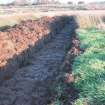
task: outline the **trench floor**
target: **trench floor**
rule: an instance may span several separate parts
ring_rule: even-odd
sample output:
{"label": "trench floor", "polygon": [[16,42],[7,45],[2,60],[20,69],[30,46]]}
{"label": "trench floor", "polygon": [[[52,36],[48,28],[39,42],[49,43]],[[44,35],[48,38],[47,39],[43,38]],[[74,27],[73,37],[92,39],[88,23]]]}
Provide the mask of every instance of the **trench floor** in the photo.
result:
{"label": "trench floor", "polygon": [[31,61],[30,65],[25,66],[15,72],[14,76],[10,79],[5,81],[4,82],[0,88],[0,105],[47,105],[47,97],[49,97],[48,89],[48,85],[49,83],[51,87],[51,81],[55,81],[56,76],[59,75],[59,68],[62,63],[65,56],[65,49],[70,40],[70,34],[72,30],[72,29],[71,25],[69,25],[63,29],[60,33],[56,35],[56,37],[42,48],[39,52],[35,53],[31,59]]}

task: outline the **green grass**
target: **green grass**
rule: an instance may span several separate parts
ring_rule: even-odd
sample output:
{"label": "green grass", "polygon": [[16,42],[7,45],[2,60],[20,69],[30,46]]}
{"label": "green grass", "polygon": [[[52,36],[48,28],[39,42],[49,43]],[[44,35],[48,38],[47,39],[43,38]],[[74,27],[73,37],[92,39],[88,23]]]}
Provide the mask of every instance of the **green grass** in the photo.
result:
{"label": "green grass", "polygon": [[74,104],[75,105],[105,105],[105,31],[103,30],[97,30],[94,28],[89,28],[87,29],[81,29],[77,31],[77,33],[81,43],[80,47],[86,50],[85,51],[85,52],[79,56],[75,58],[75,59],[74,63],[72,67],[73,69],[73,73],[75,77],[75,87],[80,91],[79,94],[79,99],[76,100]]}

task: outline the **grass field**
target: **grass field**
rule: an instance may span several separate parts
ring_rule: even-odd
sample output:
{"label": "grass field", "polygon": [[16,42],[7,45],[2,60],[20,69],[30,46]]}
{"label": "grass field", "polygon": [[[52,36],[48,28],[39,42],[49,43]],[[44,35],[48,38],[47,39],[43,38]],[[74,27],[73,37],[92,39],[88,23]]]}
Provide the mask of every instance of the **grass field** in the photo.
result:
{"label": "grass field", "polygon": [[73,65],[73,74],[75,77],[75,86],[79,91],[79,99],[77,99],[74,105],[105,105],[105,30],[97,30],[94,28],[90,28],[86,29],[79,29],[81,30],[77,31],[78,35],[79,38],[81,43],[80,47],[86,50],[85,51],[85,52],[76,58]]}
{"label": "grass field", "polygon": [[74,11],[71,10],[69,11],[70,10],[66,11],[61,10],[55,11],[44,11],[38,10],[34,8],[27,8],[27,9],[24,7],[22,7],[18,8],[15,7],[11,8],[1,8],[0,11],[0,27],[8,25],[8,26],[12,26],[21,22],[22,20],[33,19],[39,18],[45,16],[56,16],[67,15],[71,16],[72,15],[76,16],[76,20],[81,28],[87,28],[85,27],[95,26],[102,23],[101,17],[102,19],[103,15],[105,18],[105,10],[100,10],[96,11],[98,10],[92,11],[91,10],[85,11],[78,11],[78,10],[74,12]]}

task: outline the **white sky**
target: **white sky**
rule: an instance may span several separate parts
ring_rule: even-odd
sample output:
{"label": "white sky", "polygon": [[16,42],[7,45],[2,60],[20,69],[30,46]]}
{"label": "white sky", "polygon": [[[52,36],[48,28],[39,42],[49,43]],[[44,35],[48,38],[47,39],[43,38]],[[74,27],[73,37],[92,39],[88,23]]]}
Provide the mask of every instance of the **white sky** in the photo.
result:
{"label": "white sky", "polygon": [[[69,1],[77,2],[76,1],[94,2],[93,1],[105,1],[105,0],[59,0],[60,2],[65,3]],[[0,4],[6,4],[6,3],[9,3],[15,0],[0,0]],[[34,1],[34,0],[31,0],[31,1]],[[58,0],[57,0],[58,1]]]}

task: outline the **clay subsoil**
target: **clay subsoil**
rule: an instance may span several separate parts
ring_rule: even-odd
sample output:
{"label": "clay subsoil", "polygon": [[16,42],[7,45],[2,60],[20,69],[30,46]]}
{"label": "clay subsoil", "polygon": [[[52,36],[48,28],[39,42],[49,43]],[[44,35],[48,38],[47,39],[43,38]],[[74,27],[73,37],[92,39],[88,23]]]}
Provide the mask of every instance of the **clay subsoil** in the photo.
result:
{"label": "clay subsoil", "polygon": [[[0,32],[0,105],[47,105],[49,101],[51,96],[49,86],[50,88],[54,80],[56,82],[56,78],[59,74],[61,69],[59,69],[63,63],[66,56],[66,52],[65,50],[68,44],[71,44],[72,39],[72,35],[77,27],[74,17],[71,17],[63,16],[61,17],[54,17],[52,18],[48,17],[44,17],[40,19],[35,21],[33,20],[24,21],[18,25],[11,27]],[[72,48],[71,53],[75,51],[72,46]],[[66,64],[65,62],[64,65]]]}

